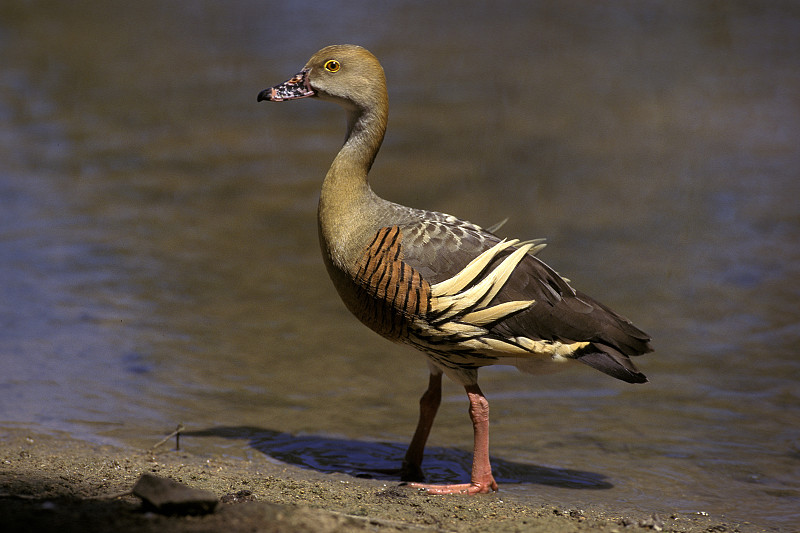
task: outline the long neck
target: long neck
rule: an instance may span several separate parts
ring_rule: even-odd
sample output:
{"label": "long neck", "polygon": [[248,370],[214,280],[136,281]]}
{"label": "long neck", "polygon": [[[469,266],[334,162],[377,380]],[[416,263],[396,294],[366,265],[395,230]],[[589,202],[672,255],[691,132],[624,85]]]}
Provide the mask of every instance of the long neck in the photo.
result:
{"label": "long neck", "polygon": [[379,109],[349,109],[347,134],[344,144],[335,158],[327,174],[322,187],[322,194],[326,201],[331,200],[339,204],[360,194],[366,193],[369,189],[367,176],[384,138],[386,127],[386,111]]}
{"label": "long neck", "polygon": [[334,262],[341,265],[351,262],[358,243],[359,232],[364,232],[369,226],[371,210],[380,201],[370,188],[368,182],[368,173],[384,138],[388,113],[386,105],[376,105],[366,109],[353,108],[349,110],[347,136],[344,144],[335,158],[322,184],[318,213],[320,236],[323,252],[329,255]]}

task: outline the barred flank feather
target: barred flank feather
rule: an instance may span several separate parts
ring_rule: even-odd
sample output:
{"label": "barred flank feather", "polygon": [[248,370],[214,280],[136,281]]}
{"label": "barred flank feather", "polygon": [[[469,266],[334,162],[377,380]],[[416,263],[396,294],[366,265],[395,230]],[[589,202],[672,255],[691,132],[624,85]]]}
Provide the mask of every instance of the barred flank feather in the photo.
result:
{"label": "barred flank feather", "polygon": [[362,305],[357,314],[362,321],[380,334],[393,340],[401,340],[407,333],[407,327],[411,317],[427,315],[429,309],[431,289],[430,285],[420,276],[419,272],[400,260],[400,246],[402,235],[397,225],[379,229],[358,265],[355,280],[362,292],[360,300]]}

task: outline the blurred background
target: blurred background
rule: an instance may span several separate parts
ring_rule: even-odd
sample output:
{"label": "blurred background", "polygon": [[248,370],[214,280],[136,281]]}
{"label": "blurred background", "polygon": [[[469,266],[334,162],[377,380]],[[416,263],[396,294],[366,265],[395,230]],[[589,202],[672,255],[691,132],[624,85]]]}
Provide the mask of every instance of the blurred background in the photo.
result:
{"label": "blurred background", "polygon": [[[268,456],[310,468],[397,479],[375,470],[397,468],[416,421],[418,398],[427,384],[425,359],[412,350],[387,343],[348,315],[329,282],[318,251],[315,214],[320,183],[345,134],[343,111],[326,102],[255,103],[258,91],[288,79],[323,45],[359,43],[380,57],[387,74],[391,106],[388,134],[371,176],[377,193],[405,205],[444,211],[486,226],[508,217],[503,236],[549,240],[540,257],[580,288],[628,317],[652,336],[656,352],[636,360],[652,383],[629,386],[583,366],[541,379],[501,367],[482,370],[480,383],[492,406],[492,455],[504,493],[532,502],[650,512],[707,513],[785,529],[800,521],[800,4],[792,1],[620,1],[374,2],[140,1],[72,2],[6,0],[0,9],[0,431],[65,432],[80,439],[148,448],[181,421],[197,435],[180,441],[196,453]],[[444,402],[432,434],[425,466],[432,481],[466,480],[473,439],[462,388],[446,382]]]}

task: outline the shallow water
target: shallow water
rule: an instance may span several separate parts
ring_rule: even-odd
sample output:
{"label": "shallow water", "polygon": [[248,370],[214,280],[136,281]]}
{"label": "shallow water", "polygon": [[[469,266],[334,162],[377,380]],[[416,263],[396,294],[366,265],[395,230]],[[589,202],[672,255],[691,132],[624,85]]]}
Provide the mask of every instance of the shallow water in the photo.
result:
{"label": "shallow water", "polygon": [[[317,469],[392,479],[416,420],[417,399],[426,384],[425,359],[364,329],[340,304],[319,258],[314,214],[320,181],[343,136],[342,111],[324,102],[255,103],[256,93],[293,75],[319,47],[336,42],[362,43],[381,58],[387,74],[392,104],[389,133],[373,171],[373,185],[382,196],[410,205],[449,212],[487,226],[508,216],[503,235],[549,239],[541,257],[583,289],[631,318],[652,336],[657,351],[637,361],[652,383],[633,387],[583,367],[546,377],[525,376],[504,368],[482,370],[481,384],[492,405],[492,458],[503,490],[532,502],[647,512],[705,513],[786,530],[800,524],[800,312],[800,149],[800,10],[793,2],[644,2],[609,6],[588,2],[436,4],[416,2],[329,2],[324,9],[313,3],[105,2],[91,8],[76,3],[11,1],[0,6],[0,426],[66,431],[84,439],[149,446],[182,421],[191,432],[181,443],[199,451],[261,455]],[[472,439],[463,391],[448,383],[425,468],[433,481],[467,479]]]}

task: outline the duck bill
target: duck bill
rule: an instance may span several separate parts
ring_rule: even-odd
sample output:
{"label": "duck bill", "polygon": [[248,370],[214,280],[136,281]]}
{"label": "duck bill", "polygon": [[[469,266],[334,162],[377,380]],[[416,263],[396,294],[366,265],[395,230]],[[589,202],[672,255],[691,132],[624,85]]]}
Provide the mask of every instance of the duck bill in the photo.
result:
{"label": "duck bill", "polygon": [[316,96],[316,91],[313,90],[308,82],[308,69],[304,69],[286,82],[264,90],[259,93],[257,99],[259,102],[264,100],[273,101],[281,101]]}

